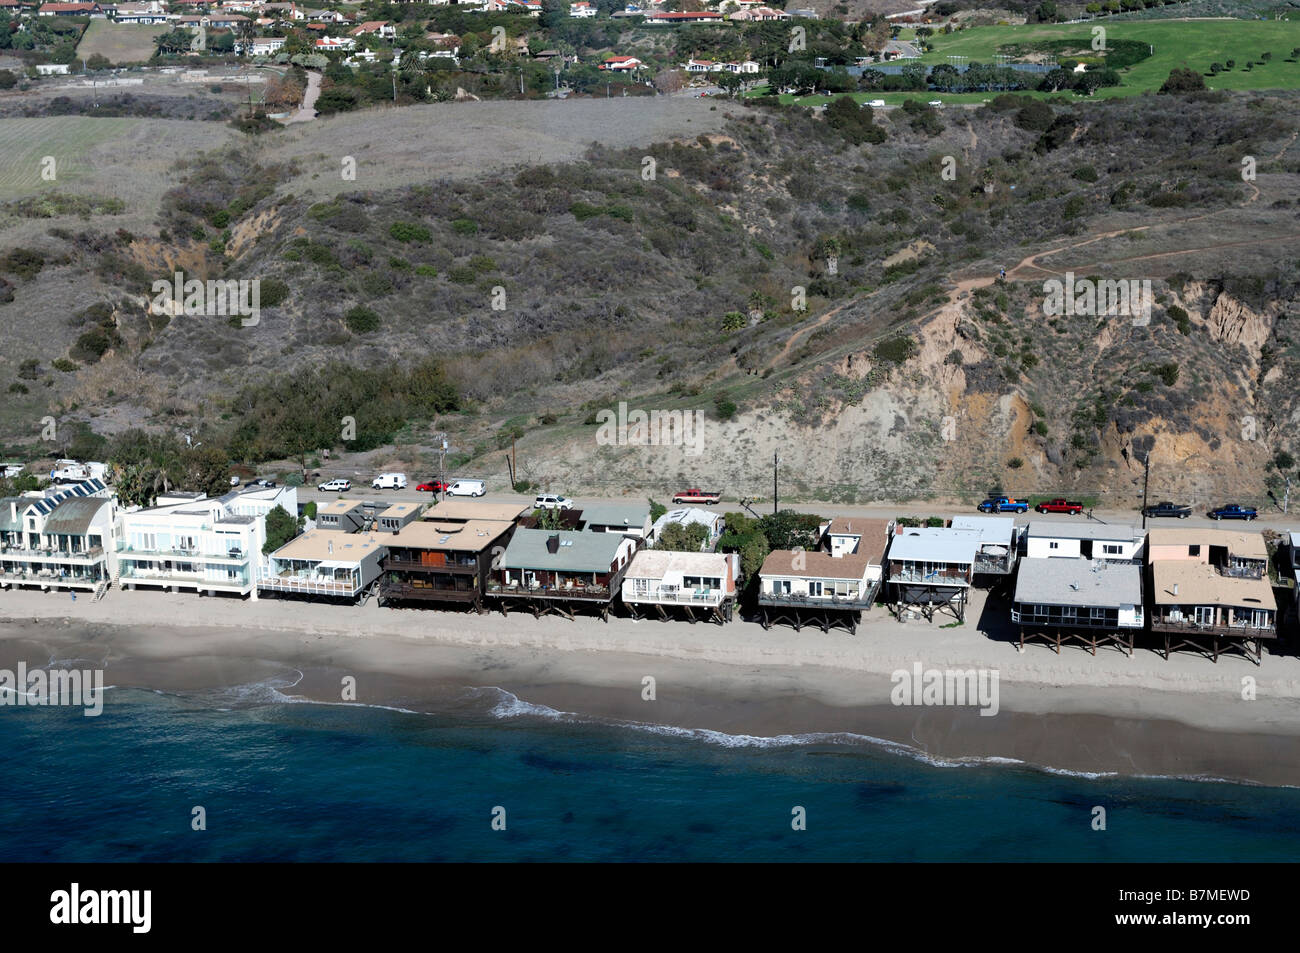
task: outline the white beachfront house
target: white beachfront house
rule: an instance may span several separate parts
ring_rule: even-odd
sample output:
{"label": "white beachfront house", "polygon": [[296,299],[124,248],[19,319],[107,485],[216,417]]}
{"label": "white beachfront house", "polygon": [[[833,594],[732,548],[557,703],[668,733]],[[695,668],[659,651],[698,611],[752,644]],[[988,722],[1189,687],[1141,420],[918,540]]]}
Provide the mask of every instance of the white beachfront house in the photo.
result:
{"label": "white beachfront house", "polygon": [[681,607],[691,622],[696,621],[695,612],[700,611],[720,622],[730,621],[736,592],[736,582],[739,571],[739,554],[691,553],[657,550],[641,550],[634,555],[622,582],[622,599],[636,618],[638,611],[653,607],[662,619],[668,617],[667,608]]}
{"label": "white beachfront house", "polygon": [[117,517],[117,501],[112,491],[101,480],[88,480],[83,482],[7,498],[0,500],[0,588],[27,587],[44,589],[89,590],[99,595],[109,584],[115,563],[114,536]]}
{"label": "white beachfront house", "polygon": [[381,563],[387,553],[386,542],[390,535],[377,533],[355,533],[315,529],[299,535],[266,558],[257,583],[264,593],[320,596],[344,600],[359,600],[381,574]]}
{"label": "white beachfront house", "polygon": [[262,550],[266,540],[266,516],[279,506],[291,517],[297,517],[297,492],[295,487],[238,490],[214,499],[199,493],[174,493],[161,496],[154,507],[124,513],[118,542],[115,580],[122,589],[158,588],[171,591],[193,591],[209,595],[225,594],[256,599],[258,575],[263,561]]}

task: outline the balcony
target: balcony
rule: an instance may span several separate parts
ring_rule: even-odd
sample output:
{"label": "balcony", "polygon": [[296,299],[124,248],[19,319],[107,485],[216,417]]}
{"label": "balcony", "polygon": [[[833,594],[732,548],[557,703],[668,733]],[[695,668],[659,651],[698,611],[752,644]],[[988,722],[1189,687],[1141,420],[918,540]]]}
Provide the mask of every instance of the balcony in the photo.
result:
{"label": "balcony", "polygon": [[129,558],[175,560],[195,562],[207,562],[244,564],[250,561],[252,555],[241,550],[224,550],[209,552],[199,549],[174,548],[164,549],[147,549],[123,545],[118,548],[119,556]]}
{"label": "balcony", "polygon": [[407,584],[386,582],[381,584],[380,594],[385,599],[417,600],[430,601],[474,603],[480,595],[476,589],[462,590],[415,586]]}
{"label": "balcony", "polygon": [[951,586],[970,587],[970,582],[966,575],[957,573],[924,572],[912,570],[898,570],[890,575],[888,582],[917,585]]}
{"label": "balcony", "polygon": [[488,586],[487,594],[491,596],[573,600],[574,599],[607,602],[612,598],[609,586],[589,585],[564,585],[560,586],[542,585],[528,586],[493,583]]}
{"label": "balcony", "polygon": [[874,588],[866,594],[814,596],[796,593],[782,594],[761,591],[758,596],[758,604],[767,606],[820,609],[869,610],[873,606],[875,598]]}
{"label": "balcony", "polygon": [[464,560],[450,561],[442,565],[438,565],[427,563],[417,560],[398,558],[387,556],[381,564],[384,571],[413,571],[427,573],[445,572],[450,573],[475,573],[478,568],[478,558],[471,558]]}
{"label": "balcony", "polygon": [[237,591],[244,592],[252,587],[247,574],[234,579],[224,578],[217,579],[211,578],[200,572],[186,572],[171,570],[145,570],[127,567],[120,572],[119,579],[121,584],[193,587],[199,589]]}
{"label": "balcony", "polygon": [[103,579],[103,575],[99,576],[89,573],[65,573],[61,575],[58,571],[49,569],[28,571],[0,571],[0,584],[10,585],[51,587],[56,586],[71,588],[79,588],[94,589]]}
{"label": "balcony", "polygon": [[626,602],[637,604],[641,603],[652,604],[656,603],[671,604],[700,605],[714,607],[720,606],[728,594],[723,589],[684,589],[673,587],[667,587],[632,593],[623,597]]}
{"label": "balcony", "polygon": [[29,548],[13,544],[2,544],[0,548],[0,554],[16,561],[21,560],[31,562],[76,562],[99,561],[104,557],[104,549],[100,547],[92,547],[82,550],[62,550],[46,547]]}
{"label": "balcony", "polygon": [[1174,634],[1216,636],[1242,638],[1276,638],[1276,625],[1273,620],[1262,626],[1257,626],[1252,623],[1232,623],[1228,625],[1220,625],[1201,623],[1190,620],[1170,620],[1166,618],[1152,618],[1151,631]]}
{"label": "balcony", "polygon": [[349,597],[356,596],[360,591],[360,585],[352,580],[342,580],[327,576],[286,574],[280,575],[267,574],[258,581],[259,588],[291,593]]}

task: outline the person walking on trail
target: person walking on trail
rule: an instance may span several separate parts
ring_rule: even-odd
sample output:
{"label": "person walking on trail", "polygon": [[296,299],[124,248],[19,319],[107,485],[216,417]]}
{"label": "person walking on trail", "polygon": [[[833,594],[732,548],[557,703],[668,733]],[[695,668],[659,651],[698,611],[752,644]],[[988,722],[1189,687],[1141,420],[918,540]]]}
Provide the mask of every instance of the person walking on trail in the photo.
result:
{"label": "person walking on trail", "polygon": [[1005,281],[1006,277],[1006,271],[1003,267],[1000,271],[1000,279]]}
{"label": "person walking on trail", "polygon": [[75,604],[76,599],[76,595],[75,590],[71,590],[71,597],[73,603],[74,601]]}

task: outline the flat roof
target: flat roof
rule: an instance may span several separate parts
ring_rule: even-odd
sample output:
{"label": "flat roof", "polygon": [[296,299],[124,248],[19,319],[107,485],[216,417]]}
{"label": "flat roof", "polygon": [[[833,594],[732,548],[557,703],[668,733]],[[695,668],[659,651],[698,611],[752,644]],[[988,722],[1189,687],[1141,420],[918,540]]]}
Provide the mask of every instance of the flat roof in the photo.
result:
{"label": "flat roof", "polygon": [[505,521],[474,520],[458,523],[419,520],[406,524],[397,533],[382,534],[388,545],[421,549],[438,550],[481,551],[510,530],[512,523]]}
{"label": "flat roof", "polygon": [[910,527],[892,538],[888,553],[889,560],[924,561],[973,564],[980,542],[978,534],[960,531],[955,533],[947,529],[935,528]]}
{"label": "flat roof", "polygon": [[660,550],[640,550],[634,555],[627,573],[629,577],[661,579],[670,571],[678,571],[686,575],[725,576],[727,571],[727,556],[719,553],[697,553]]}
{"label": "flat roof", "polygon": [[[1257,579],[1222,576],[1213,566],[1189,560],[1157,560],[1152,563],[1153,583],[1153,602],[1158,605],[1208,605],[1253,607],[1274,610],[1277,606],[1267,576]],[[1176,597],[1172,592],[1175,584],[1180,592]]]}
{"label": "flat roof", "polygon": [[961,515],[953,517],[949,529],[979,532],[981,542],[1008,543],[1014,538],[1015,528],[1015,517],[988,515]]}
{"label": "flat roof", "polygon": [[405,516],[418,511],[423,504],[417,503],[409,503],[399,502],[392,504],[378,514],[379,518],[397,518]]}
{"label": "flat roof", "polygon": [[[851,554],[838,557],[818,551],[774,550],[766,558],[760,570],[760,576],[778,576],[796,578],[823,578],[853,580],[862,580],[872,562],[869,557],[858,554]],[[802,569],[794,568],[797,560],[801,560]]]}
{"label": "flat roof", "polygon": [[1148,534],[1148,549],[1157,546],[1209,545],[1227,548],[1234,556],[1267,560],[1267,546],[1261,533],[1248,531],[1213,528],[1152,528]]}
{"label": "flat roof", "polygon": [[318,518],[322,515],[342,515],[364,506],[364,502],[357,500],[339,499],[322,506],[318,505],[317,514]]}
{"label": "flat roof", "polygon": [[1119,564],[1080,558],[1027,558],[1019,561],[1014,601],[1018,602],[1083,607],[1116,608],[1123,606],[1140,606],[1142,602],[1141,580],[1143,567],[1138,564]]}
{"label": "flat roof", "polygon": [[496,503],[473,501],[453,498],[441,501],[424,512],[423,519],[452,520],[460,521],[477,520],[489,520],[513,522],[523,515],[530,512],[532,507],[515,503]]}
{"label": "flat roof", "polygon": [[279,559],[296,559],[343,563],[359,562],[369,555],[383,548],[392,534],[350,533],[333,530],[314,529],[306,532],[287,543],[270,555]]}
{"label": "flat roof", "polygon": [[1058,538],[1063,539],[1133,541],[1140,538],[1142,533],[1131,524],[1106,524],[1039,520],[1030,522],[1027,526],[1027,532],[1030,537],[1039,539]]}

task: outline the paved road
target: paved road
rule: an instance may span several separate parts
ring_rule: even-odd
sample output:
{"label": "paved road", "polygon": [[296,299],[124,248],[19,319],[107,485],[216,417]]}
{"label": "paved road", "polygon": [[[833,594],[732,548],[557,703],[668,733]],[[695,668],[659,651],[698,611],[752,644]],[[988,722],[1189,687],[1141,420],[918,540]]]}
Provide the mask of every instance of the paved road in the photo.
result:
{"label": "paved road", "polygon": [[316,118],[316,111],[314,105],[320,95],[321,87],[321,74],[316,71],[308,71],[308,83],[301,106],[294,114],[284,121],[287,124],[310,121]]}
{"label": "paved road", "polygon": [[[978,515],[974,507],[964,508],[924,503],[845,505],[783,500],[780,506],[829,517],[893,518],[899,516],[928,516]],[[1296,512],[1288,514],[1265,512],[1254,522],[1225,521],[1215,522],[1202,514],[1183,519],[1149,519],[1146,526],[1246,528],[1300,531],[1300,500]],[[366,485],[354,484],[354,489],[346,494],[323,493],[313,488],[299,488],[299,501],[328,502],[340,497],[380,502],[433,502],[433,494],[416,492],[413,488],[403,491],[375,490]],[[1142,519],[1137,510],[1099,509],[1092,512],[1092,521],[1113,524],[1129,523],[1141,528]],[[1014,516],[1016,524],[1022,526],[1030,522],[1089,522],[1088,515],[1075,517],[1058,514],[1039,514],[1032,512]],[[534,495],[490,493],[481,498],[484,502],[530,504]],[[641,497],[599,497],[583,495],[573,498],[578,508],[585,502],[645,502]],[[772,507],[770,501],[750,506],[759,515],[770,514]],[[737,502],[725,500],[716,507],[723,512],[742,509]],[[670,497],[666,495],[655,496],[658,502],[671,506]]]}

